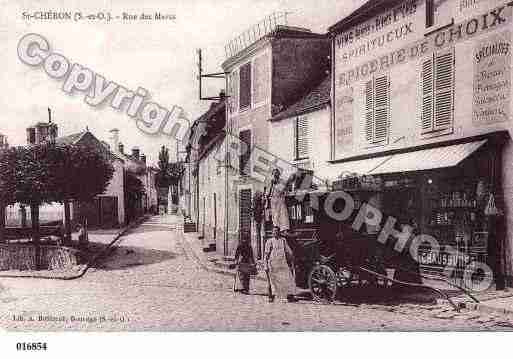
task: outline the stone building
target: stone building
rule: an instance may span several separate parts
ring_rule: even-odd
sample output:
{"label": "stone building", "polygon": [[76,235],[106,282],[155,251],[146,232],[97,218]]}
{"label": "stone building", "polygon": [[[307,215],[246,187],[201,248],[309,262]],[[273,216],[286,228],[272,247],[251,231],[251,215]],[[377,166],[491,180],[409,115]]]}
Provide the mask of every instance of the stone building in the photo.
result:
{"label": "stone building", "polygon": [[[512,203],[513,193],[513,146],[511,142],[511,42],[512,8],[506,1],[491,0],[487,1],[380,0],[367,2],[354,12],[328,29],[332,43],[331,116],[328,127],[330,136],[315,149],[324,155],[324,164],[319,175],[336,180],[341,175],[353,172],[382,179],[385,189],[372,200],[378,209],[395,217],[399,223],[409,224],[402,229],[430,235],[438,241],[440,249],[429,251],[429,246],[421,246],[419,252],[420,268],[427,274],[439,273],[448,268],[474,273],[481,262],[491,267],[498,288],[511,281],[513,270],[512,238],[513,228]],[[396,240],[397,233],[389,238],[392,242]]]}
{"label": "stone building", "polygon": [[[320,83],[329,69],[329,40],[325,35],[314,33],[307,29],[283,25],[274,20],[270,26],[258,24],[240,37],[252,40],[240,42],[238,38],[227,45],[227,58],[221,66],[228,77],[226,130],[228,140],[227,145],[231,166],[237,169],[227,180],[227,193],[232,196],[234,205],[227,207],[226,241],[228,249],[224,251],[232,254],[238,240],[243,237],[251,238],[254,247],[256,234],[253,224],[251,206],[253,197],[256,191],[263,192],[270,177],[271,170],[278,160],[270,153],[271,129],[270,120],[273,116],[294,104],[304,96],[307,90]],[[270,31],[261,31],[262,27]]]}
{"label": "stone building", "polygon": [[[90,203],[72,203],[71,208],[71,218],[74,223],[83,223],[86,218],[90,227],[102,227],[106,228],[122,226],[125,222],[124,189],[123,185],[124,167],[124,160],[112,153],[104,143],[97,138],[87,129],[84,131],[60,137],[58,135],[58,124],[51,122],[40,122],[28,128],[27,129],[27,145],[34,145],[50,141],[54,142],[57,144],[87,146],[104,154],[111,160],[114,167],[114,173],[112,178],[103,194],[99,195]],[[58,204],[46,205],[42,208],[42,212],[63,212],[62,206]],[[14,206],[14,211],[16,211],[16,206]]]}

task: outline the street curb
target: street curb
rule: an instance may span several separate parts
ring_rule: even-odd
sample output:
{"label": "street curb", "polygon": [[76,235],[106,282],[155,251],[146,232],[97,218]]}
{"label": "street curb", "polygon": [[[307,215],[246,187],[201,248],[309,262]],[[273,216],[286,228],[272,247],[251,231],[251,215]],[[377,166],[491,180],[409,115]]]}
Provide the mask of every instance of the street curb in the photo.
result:
{"label": "street curb", "polygon": [[[184,250],[186,246],[190,255],[191,254],[195,262],[203,269],[207,271],[215,273],[229,276],[233,277],[236,273],[233,271],[228,270],[217,267],[204,259],[202,255],[197,252],[185,237],[184,233],[180,231],[180,237],[184,246]],[[256,276],[251,279],[262,281],[267,281],[266,279],[259,275]]]}
{"label": "street curb", "polygon": [[92,265],[96,263],[99,259],[106,255],[111,251],[118,240],[125,234],[130,230],[138,226],[148,219],[148,216],[144,216],[139,219],[121,229],[114,235],[114,239],[110,242],[104,250],[97,255],[90,261],[87,264],[81,272],[77,274],[71,276],[59,277],[54,277],[43,275],[40,276],[36,275],[4,275],[0,274],[0,278],[18,278],[41,279],[64,280],[71,280],[78,279],[84,276]]}

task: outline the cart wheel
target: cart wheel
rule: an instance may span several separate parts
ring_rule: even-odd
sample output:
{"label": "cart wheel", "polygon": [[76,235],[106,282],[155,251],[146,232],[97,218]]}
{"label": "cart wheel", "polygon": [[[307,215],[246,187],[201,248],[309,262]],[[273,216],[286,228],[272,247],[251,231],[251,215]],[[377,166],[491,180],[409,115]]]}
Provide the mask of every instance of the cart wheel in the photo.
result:
{"label": "cart wheel", "polygon": [[331,302],[335,299],[337,292],[337,278],[335,273],[329,266],[325,265],[317,265],[311,270],[308,281],[310,291],[314,300],[318,301]]}

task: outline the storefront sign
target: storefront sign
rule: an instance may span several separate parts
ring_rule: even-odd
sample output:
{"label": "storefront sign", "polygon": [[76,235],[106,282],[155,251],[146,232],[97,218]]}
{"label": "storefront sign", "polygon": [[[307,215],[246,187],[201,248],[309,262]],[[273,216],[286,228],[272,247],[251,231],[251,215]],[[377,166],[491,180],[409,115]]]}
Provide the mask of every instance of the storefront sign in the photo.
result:
{"label": "storefront sign", "polygon": [[353,95],[353,88],[347,88],[342,90],[340,95],[336,102],[335,121],[334,130],[335,136],[334,140],[335,144],[335,156],[340,155],[344,150],[352,147],[353,143],[353,104],[354,100]]}
{"label": "storefront sign", "polygon": [[473,121],[475,125],[483,125],[505,121],[509,120],[510,108],[511,74],[511,36],[509,31],[501,34],[496,34],[478,43],[474,51]]}
{"label": "storefront sign", "polygon": [[[389,46],[391,42],[404,38],[413,32],[413,22],[407,22],[400,25],[400,22],[413,16],[417,10],[417,0],[410,0],[391,10],[383,14],[379,15],[348,31],[342,33],[337,36],[335,41],[339,50],[346,49],[340,56],[345,63],[367,54],[372,51],[380,48],[384,46]],[[389,32],[384,30],[390,26]],[[381,35],[375,35],[380,31]]]}
{"label": "storefront sign", "polygon": [[338,74],[336,80],[336,86],[347,86],[356,81],[360,81],[376,73],[387,71],[394,66],[414,60],[432,53],[454,45],[456,43],[465,41],[473,37],[505,26],[510,23],[512,10],[510,6],[505,5],[478,16],[477,16],[443,30],[436,32],[422,40],[400,49],[381,56],[356,67]]}

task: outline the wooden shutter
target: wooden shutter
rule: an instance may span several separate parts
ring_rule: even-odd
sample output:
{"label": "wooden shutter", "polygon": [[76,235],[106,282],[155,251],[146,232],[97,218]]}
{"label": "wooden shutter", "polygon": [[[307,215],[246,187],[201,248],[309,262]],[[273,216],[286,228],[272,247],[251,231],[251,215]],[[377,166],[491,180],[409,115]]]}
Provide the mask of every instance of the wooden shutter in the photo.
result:
{"label": "wooden shutter", "polygon": [[422,98],[421,121],[422,133],[429,132],[433,130],[433,110],[434,86],[433,82],[434,78],[433,69],[433,59],[429,58],[423,62],[422,67],[421,79],[422,84],[421,86]]}
{"label": "wooden shutter", "polygon": [[442,130],[452,127],[453,109],[454,66],[454,56],[453,49],[442,53],[436,54],[434,59],[435,65],[435,83],[434,124],[434,130]]}
{"label": "wooden shutter", "polygon": [[230,113],[237,112],[238,109],[239,85],[238,81],[239,77],[239,72],[236,70],[230,74],[230,84],[229,89],[230,87],[229,100],[230,105],[229,107]]}
{"label": "wooden shutter", "polygon": [[421,124],[422,134],[426,133],[451,129],[453,122],[454,72],[454,49],[435,54],[431,57],[422,62],[421,83],[422,106],[421,111]]}
{"label": "wooden shutter", "polygon": [[295,133],[295,137],[296,141],[295,142],[296,146],[295,153],[297,159],[307,158],[309,155],[309,133],[308,118],[305,116],[301,116],[296,119]]}
{"label": "wooden shutter", "polygon": [[367,142],[372,144],[374,136],[374,101],[373,80],[371,80],[365,83],[365,137]]}
{"label": "wooden shutter", "polygon": [[239,73],[240,77],[239,106],[240,109],[244,109],[250,107],[251,103],[251,63],[248,63],[240,67],[240,71]]}
{"label": "wooden shutter", "polygon": [[[242,144],[241,145],[241,152],[239,164],[240,168],[239,169],[241,175],[245,174],[249,174],[249,169],[245,167],[247,167],[249,162],[251,151],[251,130],[245,130],[240,132],[240,140]],[[245,146],[243,145],[245,142]]]}
{"label": "wooden shutter", "polygon": [[239,197],[240,195],[239,208],[239,229],[240,239],[251,240],[251,197],[252,193],[251,189],[244,189],[240,190]]}
{"label": "wooden shutter", "polygon": [[387,75],[378,77],[365,83],[365,137],[367,142],[371,144],[381,144],[386,142],[388,138],[389,115],[390,99],[389,80]]}
{"label": "wooden shutter", "polygon": [[377,143],[386,142],[388,137],[389,107],[390,100],[389,91],[389,85],[388,76],[383,76],[375,78],[375,93],[374,100],[375,104],[374,115],[374,142]]}

